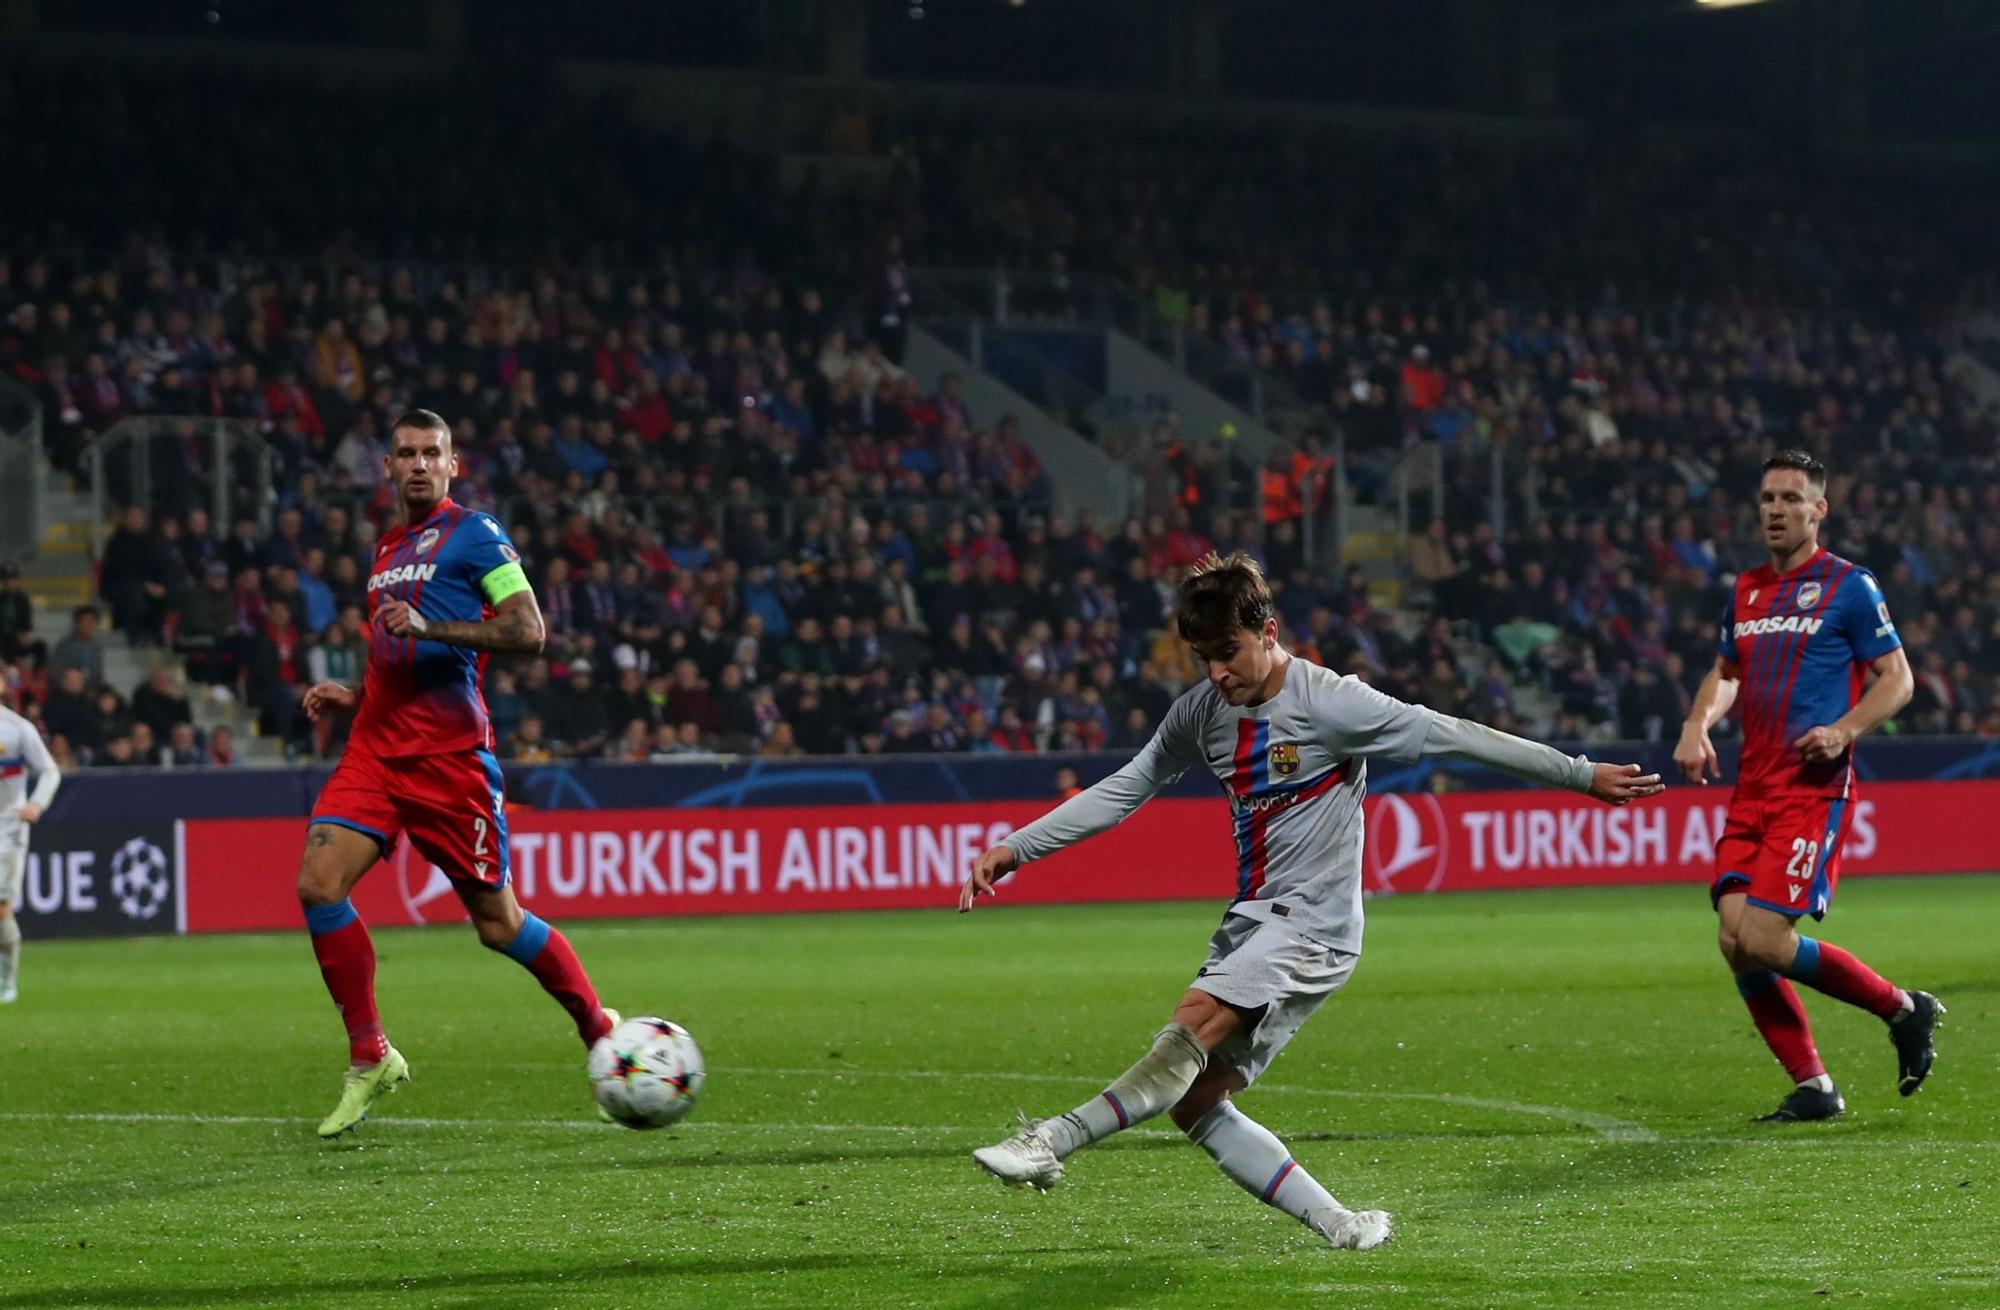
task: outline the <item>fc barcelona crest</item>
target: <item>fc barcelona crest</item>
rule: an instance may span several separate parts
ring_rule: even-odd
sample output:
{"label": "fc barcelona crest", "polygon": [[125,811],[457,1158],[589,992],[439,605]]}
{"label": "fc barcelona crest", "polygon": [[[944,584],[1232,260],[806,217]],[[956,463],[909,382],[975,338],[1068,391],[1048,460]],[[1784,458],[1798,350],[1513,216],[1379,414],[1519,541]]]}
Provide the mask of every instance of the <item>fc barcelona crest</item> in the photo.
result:
{"label": "fc barcelona crest", "polygon": [[1270,762],[1273,773],[1280,777],[1287,778],[1294,776],[1298,771],[1300,763],[1298,745],[1290,743],[1274,743],[1270,749]]}
{"label": "fc barcelona crest", "polygon": [[419,556],[425,553],[438,541],[440,534],[439,530],[435,528],[430,528],[420,535],[415,547],[415,551]]}
{"label": "fc barcelona crest", "polygon": [[1816,581],[1804,583],[1799,589],[1796,601],[1797,607],[1802,610],[1808,610],[1816,606],[1823,594],[1823,588],[1821,583]]}

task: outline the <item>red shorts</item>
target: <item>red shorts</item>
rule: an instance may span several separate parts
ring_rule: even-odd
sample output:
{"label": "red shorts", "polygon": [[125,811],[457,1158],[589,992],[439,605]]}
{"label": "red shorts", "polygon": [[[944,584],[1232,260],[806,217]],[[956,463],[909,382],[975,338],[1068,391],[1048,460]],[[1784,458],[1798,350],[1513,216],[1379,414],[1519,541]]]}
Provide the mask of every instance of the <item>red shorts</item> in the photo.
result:
{"label": "red shorts", "polygon": [[491,752],[482,750],[384,760],[369,753],[351,750],[343,756],[318,798],[310,822],[344,826],[377,839],[385,857],[394,850],[398,836],[406,834],[416,850],[450,877],[495,887],[507,886],[511,873],[501,771]]}
{"label": "red shorts", "polygon": [[1732,800],[1716,851],[1716,875],[1711,887],[1712,902],[1718,903],[1723,895],[1743,891],[1751,903],[1794,918],[1807,914],[1821,920],[1830,906],[1839,871],[1840,853],[1854,799],[1803,795]]}

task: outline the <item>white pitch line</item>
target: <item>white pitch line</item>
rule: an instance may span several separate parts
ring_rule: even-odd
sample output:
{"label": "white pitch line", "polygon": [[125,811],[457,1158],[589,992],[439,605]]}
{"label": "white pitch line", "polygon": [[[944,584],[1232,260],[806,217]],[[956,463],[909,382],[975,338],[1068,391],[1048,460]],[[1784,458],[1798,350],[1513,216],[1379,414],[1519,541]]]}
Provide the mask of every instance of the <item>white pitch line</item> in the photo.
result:
{"label": "white pitch line", "polygon": [[[1549,1118],[1586,1128],[1609,1141],[1656,1141],[1656,1134],[1647,1126],[1591,1111],[1448,1093],[1371,1091],[1278,1085],[1257,1087],[1257,1093],[1344,1099],[1422,1101]],[[851,1074],[861,1076],[913,1078],[952,1081],[1002,1081],[1047,1084],[1087,1084],[1087,1076],[1010,1072],[975,1073],[937,1070],[872,1070],[844,1064],[834,1068],[741,1068],[735,1072],[766,1076],[806,1076],[824,1079],[831,1075]]]}
{"label": "white pitch line", "polygon": [[[44,1112],[0,1112],[0,1122],[45,1122],[190,1125],[199,1126],[301,1126],[318,1122],[305,1117],[150,1113]],[[387,1126],[432,1129],[544,1129],[602,1131],[613,1126],[594,1119],[556,1119],[448,1118],[386,1115],[365,1121],[370,1128]],[[701,1121],[699,1126],[705,1130],[764,1132],[878,1133],[976,1133],[982,1130],[957,1126],[806,1123],[740,1123]]]}
{"label": "white pitch line", "polygon": [[[1425,1101],[1550,1118],[1587,1128],[1608,1141],[1655,1141],[1657,1135],[1642,1125],[1587,1111],[1447,1093],[1384,1092],[1280,1086],[1260,1090],[1291,1095],[1349,1099]],[[1041,1084],[1079,1084],[1088,1080],[1077,1076],[999,1071],[988,1073],[940,1070],[872,1070],[845,1064],[835,1069],[746,1067],[731,1071],[752,1076],[809,1077],[819,1079],[844,1076],[919,1079],[962,1082],[995,1081]],[[285,1124],[299,1121],[287,1118],[265,1117],[145,1115],[96,1115],[77,1113],[63,1117],[71,1121],[227,1123]],[[593,1126],[562,1121],[397,1118],[396,1122],[429,1126],[496,1127],[511,1124],[533,1124],[552,1127]],[[852,1131],[905,1131],[887,1125],[850,1125]],[[803,1125],[799,1131],[838,1131],[843,1126]],[[906,1131],[956,1131],[938,1125]],[[16,1114],[0,1114],[0,1120],[19,1118]]]}
{"label": "white pitch line", "polygon": [[[1600,1138],[1600,1144],[1619,1145],[1770,1147],[1792,1151],[1842,1147],[1948,1152],[1955,1149],[2000,1149],[2000,1140],[1962,1139],[1928,1141],[1857,1136],[1802,1137],[1775,1130],[1770,1136],[1742,1137],[1721,1135],[1652,1137],[1641,1139]],[[0,1111],[0,1123],[92,1123],[145,1125],[304,1127],[317,1121],[306,1117],[144,1113]],[[992,1130],[991,1126],[738,1122],[696,1119],[675,1127],[674,1132],[692,1131],[696,1135],[717,1132],[821,1134],[873,1133],[910,1136],[958,1135],[973,1140]],[[613,1126],[589,1119],[524,1119],[401,1117],[391,1114],[367,1120],[368,1129],[475,1130],[545,1130],[611,1132]],[[1374,1142],[1414,1142],[1460,1140],[1459,1133],[1374,1133],[1333,1134],[1333,1141]],[[1504,1133],[1478,1136],[1477,1142],[1542,1143],[1564,1140],[1541,1134]],[[1120,1137],[1179,1138],[1173,1130],[1140,1127],[1123,1132]]]}

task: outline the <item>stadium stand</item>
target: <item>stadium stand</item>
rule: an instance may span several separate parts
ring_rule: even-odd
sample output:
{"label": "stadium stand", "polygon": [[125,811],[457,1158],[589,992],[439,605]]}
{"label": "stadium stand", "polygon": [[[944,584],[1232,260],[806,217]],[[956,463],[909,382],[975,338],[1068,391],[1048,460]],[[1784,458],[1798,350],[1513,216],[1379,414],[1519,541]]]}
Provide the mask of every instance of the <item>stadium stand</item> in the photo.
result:
{"label": "stadium stand", "polygon": [[[1150,297],[1159,320],[1210,339],[1238,375],[1281,379],[1312,408],[1318,429],[1263,470],[1264,550],[1290,586],[1288,617],[1341,665],[1371,669],[1400,688],[1507,717],[1524,692],[1538,702],[1531,726],[1570,740],[1669,734],[1708,663],[1726,577],[1760,558],[1750,492],[1761,455],[1778,444],[1809,447],[1835,468],[1833,543],[1877,571],[1924,667],[1904,729],[1991,733],[2000,722],[1993,675],[1995,530],[1996,411],[1945,376],[1957,305],[1991,262],[1981,235],[1924,183],[1835,176],[1811,182],[1741,152],[1663,143],[1536,144],[1179,126],[1085,136],[935,127],[908,142],[940,204],[927,223],[940,263],[1012,263],[1030,315],[1080,311],[1089,274],[1114,273]],[[1388,495],[1390,472],[1420,448],[1442,448],[1441,515],[1418,528],[1405,563],[1418,624],[1382,618],[1387,646],[1374,641],[1367,594],[1352,573],[1330,590],[1293,571],[1295,534],[1270,535],[1325,497],[1327,453],[1315,436],[1343,433],[1348,482],[1364,500]],[[1497,444],[1524,475],[1496,484],[1484,455]],[[1414,626],[1432,645],[1414,653],[1399,638]]]}
{"label": "stadium stand", "polygon": [[[1759,557],[1749,490],[1769,446],[1803,444],[1835,466],[1836,547],[1874,567],[1918,657],[1918,691],[1901,730],[2000,734],[2000,479],[1994,479],[1996,421],[1941,371],[1959,234],[1848,193],[1825,197],[1704,153],[1181,132],[1083,142],[943,128],[892,145],[903,166],[867,193],[776,185],[771,161],[660,138],[609,105],[462,90],[435,140],[390,134],[361,98],[305,82],[209,81],[194,99],[163,75],[20,71],[0,86],[36,151],[22,177],[50,203],[40,229],[8,231],[0,264],[0,370],[39,395],[54,467],[84,479],[91,439],[129,415],[228,417],[270,446],[277,499],[263,503],[247,478],[219,521],[199,442],[167,443],[145,480],[107,469],[124,514],[94,562],[95,606],[39,634],[20,580],[0,570],[0,649],[9,689],[69,763],[233,763],[254,724],[250,754],[329,754],[341,744],[295,711],[303,685],[356,675],[370,547],[391,509],[378,470],[393,415],[423,405],[454,422],[466,468],[455,495],[508,524],[535,581],[553,636],[545,658],[494,672],[488,694],[504,755],[517,759],[1134,747],[1196,672],[1163,624],[1180,571],[1212,547],[1249,549],[1268,565],[1295,648],[1412,698],[1567,740],[1671,736],[1711,653],[1723,579]],[[1256,509],[1221,510],[1199,487],[1217,466],[1162,442],[1152,470],[1195,489],[1170,512],[1108,524],[1069,510],[1003,413],[976,413],[949,380],[929,395],[902,369],[893,309],[911,262],[1065,268],[1121,277],[1243,369],[1284,377],[1345,440],[1349,482],[1363,499],[1387,496],[1386,471],[1418,447],[1449,451],[1438,519],[1412,536],[1399,606],[1384,606],[1363,575],[1309,564],[1295,527],[1326,489],[1323,450],[1287,451],[1262,472]],[[202,143],[113,176],[87,164],[140,114],[188,117],[163,138]],[[316,149],[242,191],[213,162],[312,137]],[[1531,467],[1497,517],[1479,453],[1498,442]],[[476,177],[438,161],[474,153],[499,164]],[[199,104],[255,106],[221,123]],[[321,224],[331,187],[346,226]],[[1567,202],[1587,172],[1593,205]]]}

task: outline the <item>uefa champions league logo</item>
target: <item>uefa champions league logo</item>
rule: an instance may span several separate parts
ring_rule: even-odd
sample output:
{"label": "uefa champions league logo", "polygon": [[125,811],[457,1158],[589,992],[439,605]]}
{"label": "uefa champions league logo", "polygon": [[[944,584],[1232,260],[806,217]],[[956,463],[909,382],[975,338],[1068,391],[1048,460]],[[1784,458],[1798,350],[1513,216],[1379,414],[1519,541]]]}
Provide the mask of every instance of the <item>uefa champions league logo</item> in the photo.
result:
{"label": "uefa champions league logo", "polygon": [[113,856],[111,890],[123,914],[135,921],[150,920],[158,914],[171,892],[167,856],[158,846],[144,838],[132,838]]}

